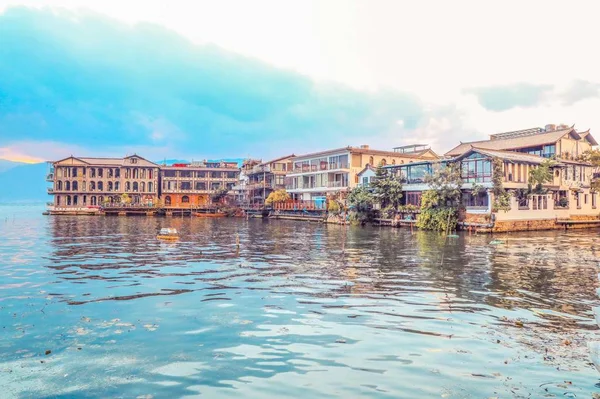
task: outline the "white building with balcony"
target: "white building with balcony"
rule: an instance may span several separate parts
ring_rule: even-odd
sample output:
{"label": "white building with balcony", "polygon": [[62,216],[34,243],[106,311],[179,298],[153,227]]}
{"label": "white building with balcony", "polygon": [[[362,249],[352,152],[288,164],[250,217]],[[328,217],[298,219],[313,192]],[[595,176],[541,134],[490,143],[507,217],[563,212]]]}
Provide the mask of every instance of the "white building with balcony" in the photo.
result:
{"label": "white building with balcony", "polygon": [[390,165],[403,164],[425,159],[438,159],[437,155],[429,148],[406,152],[394,151],[371,150],[367,144],[359,147],[347,147],[297,156],[292,159],[293,169],[286,175],[286,189],[295,200],[313,200],[339,193],[343,194],[358,185],[358,175],[366,166]]}

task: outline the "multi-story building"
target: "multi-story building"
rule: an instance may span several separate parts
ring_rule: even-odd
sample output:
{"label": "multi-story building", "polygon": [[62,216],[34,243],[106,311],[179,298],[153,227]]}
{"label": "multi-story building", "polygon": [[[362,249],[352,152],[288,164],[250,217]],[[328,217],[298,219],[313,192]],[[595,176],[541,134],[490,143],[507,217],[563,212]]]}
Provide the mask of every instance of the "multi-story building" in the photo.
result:
{"label": "multi-story building", "polygon": [[160,167],[160,176],[161,186],[160,197],[162,204],[165,208],[192,208],[206,206],[212,204],[212,196],[225,190],[230,191],[238,181],[240,170],[236,162],[205,162],[183,163]]}
{"label": "multi-story building", "polygon": [[285,176],[292,168],[292,154],[266,162],[262,162],[255,165],[250,169],[245,172],[248,179],[246,183],[246,187],[250,204],[258,204],[263,205],[270,193],[276,190],[286,188],[285,181]]}
{"label": "multi-story building", "polygon": [[155,204],[158,199],[158,192],[159,166],[137,155],[133,155],[122,158],[109,158],[69,157],[52,163],[47,179],[54,184],[47,191],[54,197],[50,209],[63,210],[93,207],[108,204],[119,203],[125,199],[132,204],[147,205]]}
{"label": "multi-story building", "polygon": [[430,148],[421,146],[409,146],[396,148],[392,151],[385,151],[370,149],[369,146],[364,145],[359,147],[347,147],[297,156],[293,158],[293,169],[288,172],[286,179],[286,188],[295,200],[318,200],[334,193],[343,193],[359,184],[358,175],[366,166],[391,165],[398,165],[426,159],[438,159],[437,155]]}
{"label": "multi-story building", "polygon": [[[547,125],[545,129],[538,128],[490,135],[491,140],[463,143],[446,153],[446,158],[435,161],[423,161],[404,165],[388,166],[403,182],[404,200],[406,204],[419,205],[422,192],[430,189],[424,178],[433,173],[436,169],[443,168],[449,163],[459,163],[462,181],[463,201],[468,216],[486,216],[499,222],[510,223],[518,223],[522,221],[566,219],[576,217],[594,217],[598,214],[597,207],[597,193],[590,188],[595,173],[592,165],[580,160],[581,155],[597,144],[590,132],[577,132],[572,127]],[[494,210],[494,164],[500,165],[502,186],[510,195],[510,209]],[[551,168],[552,180],[545,183],[540,191],[531,191],[531,172],[549,159],[553,160]],[[477,192],[472,191],[477,186]]]}

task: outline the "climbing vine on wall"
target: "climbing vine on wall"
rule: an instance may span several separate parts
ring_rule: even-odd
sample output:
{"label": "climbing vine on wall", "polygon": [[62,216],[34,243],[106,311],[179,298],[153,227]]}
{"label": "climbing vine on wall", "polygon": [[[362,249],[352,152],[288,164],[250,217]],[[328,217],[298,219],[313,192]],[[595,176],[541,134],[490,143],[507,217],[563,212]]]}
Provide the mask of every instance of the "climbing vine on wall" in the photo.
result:
{"label": "climbing vine on wall", "polygon": [[493,158],[492,163],[492,180],[493,186],[492,190],[494,197],[493,207],[492,209],[495,213],[501,210],[506,211],[510,210],[510,194],[504,189],[503,184],[503,179],[504,175],[503,168],[503,161],[498,158]]}

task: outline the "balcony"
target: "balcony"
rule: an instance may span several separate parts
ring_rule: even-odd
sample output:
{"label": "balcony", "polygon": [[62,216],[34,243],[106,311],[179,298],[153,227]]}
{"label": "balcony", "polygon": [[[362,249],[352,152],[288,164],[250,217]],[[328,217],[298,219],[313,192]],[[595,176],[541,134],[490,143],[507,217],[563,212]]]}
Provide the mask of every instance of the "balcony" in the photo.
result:
{"label": "balcony", "polygon": [[54,179],[54,173],[50,173],[46,175],[46,181],[52,182]]}
{"label": "balcony", "polygon": [[295,187],[292,185],[287,185],[285,189],[292,190],[315,189],[341,188],[345,188],[349,185],[347,181],[331,181],[324,184],[319,185],[315,183],[310,184],[302,184]]}
{"label": "balcony", "polygon": [[322,163],[319,165],[304,165],[300,168],[294,168],[291,173],[306,173],[323,171],[336,170],[345,169],[349,169],[349,164],[341,163]]}
{"label": "balcony", "polygon": [[49,194],[54,193],[54,188],[50,187],[46,189],[48,190],[47,191]]}

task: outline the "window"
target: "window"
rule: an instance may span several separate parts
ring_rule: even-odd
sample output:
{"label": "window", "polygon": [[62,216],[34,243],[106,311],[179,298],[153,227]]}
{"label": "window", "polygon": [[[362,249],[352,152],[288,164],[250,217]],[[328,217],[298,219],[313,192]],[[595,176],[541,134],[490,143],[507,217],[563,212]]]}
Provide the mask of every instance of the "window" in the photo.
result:
{"label": "window", "polygon": [[465,182],[469,183],[478,182],[490,182],[492,175],[492,165],[491,160],[478,153],[473,153],[461,162],[461,176]]}
{"label": "window", "polygon": [[73,181],[72,186],[72,190],[74,191],[78,191],[78,183],[77,181]]}
{"label": "window", "polygon": [[104,182],[100,181],[97,183],[97,187],[98,191],[103,191],[103,183]]}
{"label": "window", "polygon": [[210,172],[210,177],[213,178],[221,178],[221,174],[223,173],[220,172]]}
{"label": "window", "polygon": [[204,182],[195,182],[195,190],[201,191],[206,190],[206,183]]}
{"label": "window", "polygon": [[120,189],[120,181],[119,183],[118,181],[114,183],[114,191],[119,191]]}
{"label": "window", "polygon": [[179,187],[180,190],[190,190],[192,189],[192,185],[190,181],[182,181],[184,182],[180,182]]}
{"label": "window", "polygon": [[363,177],[362,180],[362,184],[364,187],[368,187],[369,183],[369,178],[367,177]]}
{"label": "window", "polygon": [[588,202],[588,194],[585,194],[584,197],[584,204],[587,204]]}
{"label": "window", "polygon": [[183,196],[182,199],[182,203],[189,203],[190,201],[189,196]]}
{"label": "window", "polygon": [[593,193],[591,194],[592,198],[592,207],[595,208],[596,208],[597,204],[597,196],[596,198],[597,193]]}
{"label": "window", "polygon": [[489,207],[489,198],[487,192],[480,193],[474,196],[472,192],[464,192],[462,195],[462,201],[464,206],[469,207]]}
{"label": "window", "polygon": [[172,177],[176,177],[176,171],[172,170],[165,170],[163,176],[171,178]]}
{"label": "window", "polygon": [[579,193],[575,193],[576,200],[576,204],[578,209],[581,208],[581,197]]}
{"label": "window", "polygon": [[96,188],[95,183],[96,182],[92,181],[90,183],[90,191],[95,191]]}
{"label": "window", "polygon": [[153,192],[153,184],[154,183],[150,182],[148,184],[148,192]]}
{"label": "window", "polygon": [[192,172],[190,171],[179,171],[179,177],[184,178],[191,178],[192,176]]}
{"label": "window", "polygon": [[145,182],[141,182],[140,185],[140,190],[141,192],[145,192]]}
{"label": "window", "polygon": [[165,201],[164,202],[166,206],[170,206],[171,204],[171,198],[170,196],[166,196],[165,199]]}
{"label": "window", "polygon": [[113,182],[110,182],[110,180],[107,184],[107,190],[109,191],[113,191]]}
{"label": "window", "polygon": [[71,187],[70,189],[70,183],[71,182],[67,181],[65,183],[65,189],[66,191],[70,191]]}
{"label": "window", "polygon": [[375,157],[371,156],[369,158],[369,165],[372,166],[373,166],[374,162],[374,158]]}
{"label": "window", "polygon": [[410,193],[406,193],[406,203],[407,205],[411,205],[420,206],[421,204],[421,192],[408,192]]}

